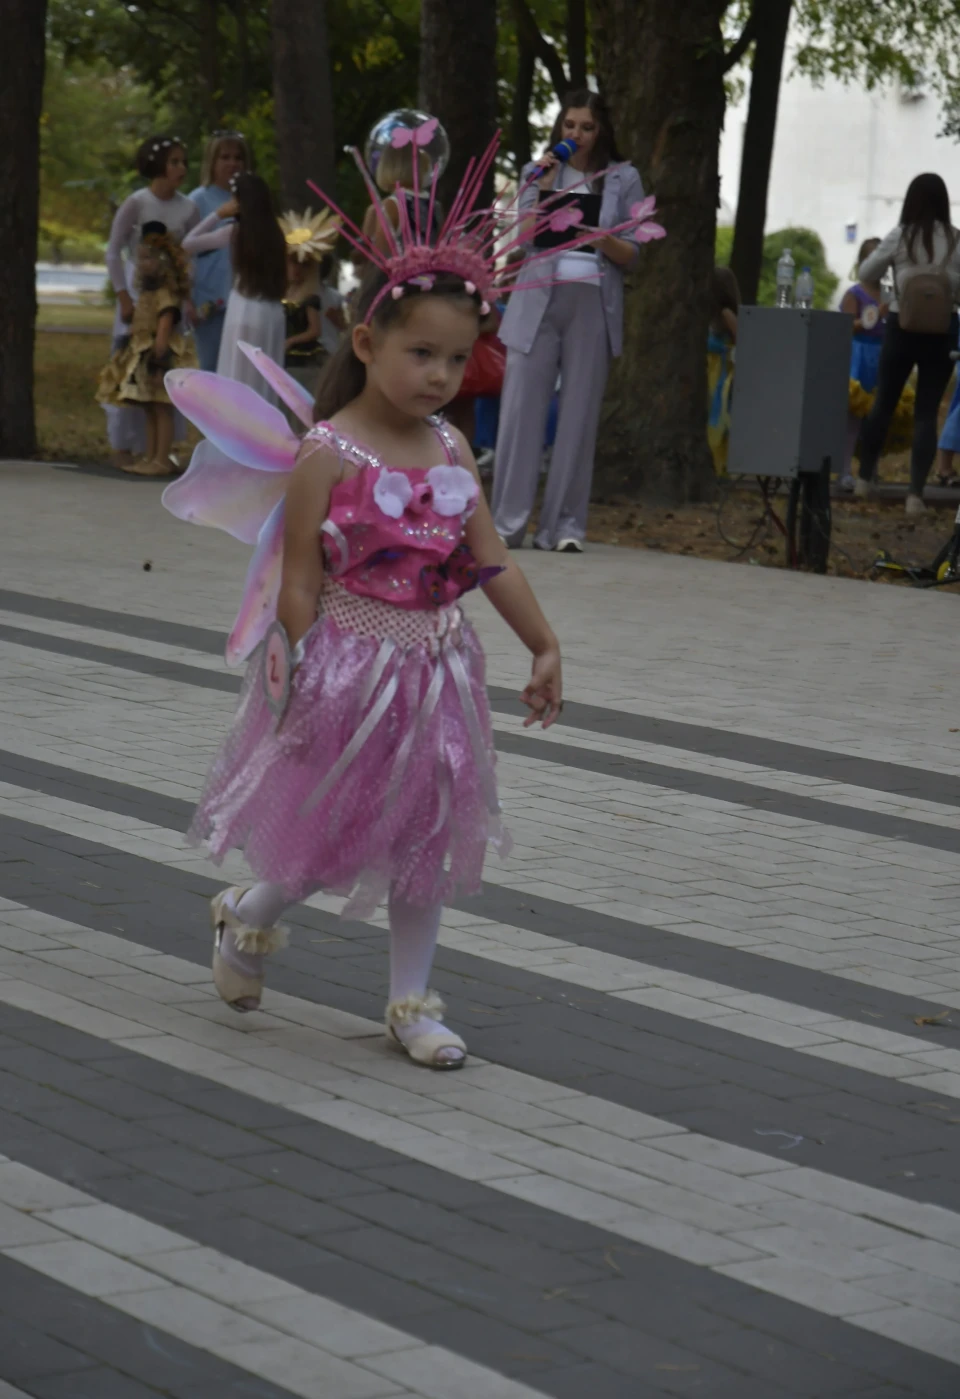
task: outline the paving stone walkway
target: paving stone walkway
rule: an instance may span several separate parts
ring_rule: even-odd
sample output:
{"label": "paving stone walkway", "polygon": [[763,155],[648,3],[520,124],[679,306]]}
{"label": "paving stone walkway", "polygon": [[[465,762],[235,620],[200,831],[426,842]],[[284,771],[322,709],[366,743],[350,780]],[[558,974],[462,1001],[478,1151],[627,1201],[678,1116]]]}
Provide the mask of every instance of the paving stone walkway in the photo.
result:
{"label": "paving stone walkway", "polygon": [[291,947],[275,958],[262,1014],[236,1018],[212,994],[205,902],[224,877],[182,839],[207,763],[230,718],[239,682],[219,658],[247,560],[244,548],[166,517],[156,484],[67,468],[5,464],[0,480],[0,1399],[286,1399],[955,1399],[960,1390],[960,750],[955,598],[616,550],[523,559],[566,649],[567,721],[544,736],[521,730],[515,698],[526,669],[518,645],[480,598],[469,605],[487,646],[504,807],[517,845],[507,862],[489,861],[483,893],[445,913],[435,979],[473,1053],[462,1074],[433,1076],[388,1052],[379,1027],[387,975],[383,921],[342,923],[335,901],[318,895],[294,915]]}

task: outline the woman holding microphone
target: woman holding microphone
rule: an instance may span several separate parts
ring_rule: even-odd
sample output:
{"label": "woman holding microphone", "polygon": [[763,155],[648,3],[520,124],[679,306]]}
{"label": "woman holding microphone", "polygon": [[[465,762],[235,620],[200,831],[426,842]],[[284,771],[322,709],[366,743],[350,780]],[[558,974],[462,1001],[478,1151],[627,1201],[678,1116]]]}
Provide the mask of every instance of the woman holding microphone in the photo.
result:
{"label": "woman holding microphone", "polygon": [[[639,243],[601,231],[629,221],[632,207],[644,197],[639,174],[632,165],[622,164],[597,178],[598,173],[621,160],[606,107],[598,94],[586,89],[567,94],[550,138],[550,153],[540,162],[541,176],[521,195],[521,207],[534,207],[542,195],[568,192],[583,212],[583,225],[599,227],[594,249],[569,252],[520,272],[498,333],[508,350],[497,446],[492,508],[497,529],[510,548],[522,546],[535,498],[548,409],[559,372],[561,381],[557,436],[534,548],[582,553],[593,470],[597,429],[610,358],[621,352],[624,274],[637,260]],[[576,148],[565,164],[552,151],[562,139]],[[530,181],[538,167],[530,164],[522,171],[522,182]],[[556,285],[526,285],[543,281],[548,270]]]}

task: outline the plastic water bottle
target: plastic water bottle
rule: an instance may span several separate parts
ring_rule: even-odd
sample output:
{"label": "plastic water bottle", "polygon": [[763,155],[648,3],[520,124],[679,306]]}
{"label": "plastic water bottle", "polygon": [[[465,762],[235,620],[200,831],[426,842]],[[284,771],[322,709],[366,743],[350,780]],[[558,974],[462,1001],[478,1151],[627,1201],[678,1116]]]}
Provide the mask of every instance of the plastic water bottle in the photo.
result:
{"label": "plastic water bottle", "polygon": [[797,281],[795,305],[798,309],[812,309],[814,297],[814,281],[809,267],[804,267]]}
{"label": "plastic water bottle", "polygon": [[794,260],[790,249],[785,247],[778,261],[776,273],[776,307],[781,308],[788,308],[792,306],[795,268]]}

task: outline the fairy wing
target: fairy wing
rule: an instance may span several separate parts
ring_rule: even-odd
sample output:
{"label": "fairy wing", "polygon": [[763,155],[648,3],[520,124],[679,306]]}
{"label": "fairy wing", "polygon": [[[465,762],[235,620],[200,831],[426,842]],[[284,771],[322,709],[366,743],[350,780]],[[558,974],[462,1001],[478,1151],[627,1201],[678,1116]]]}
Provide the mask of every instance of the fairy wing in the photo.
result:
{"label": "fairy wing", "polygon": [[173,369],[166,374],[164,382],[171,400],[226,457],[241,465],[260,471],[292,471],[300,440],[289,426],[280,410],[268,403],[250,386],[210,372],[191,369]]}
{"label": "fairy wing", "polygon": [[275,617],[281,577],[284,527],[284,500],[280,499],[277,503],[260,531],[255,551],[248,568],[241,605],[226,645],[226,661],[229,666],[236,666],[246,659],[263,639]]}
{"label": "fairy wing", "polygon": [[238,348],[253,364],[282,401],[299,419],[308,428],[313,426],[313,398],[307,390],[273,360],[261,348],[244,341],[238,341]]}
{"label": "fairy wing", "polygon": [[167,487],[162,496],[163,506],[180,520],[221,529],[244,543],[255,544],[263,526],[287,489],[288,473],[275,470],[256,470],[240,464],[224,454],[214,442],[204,439],[195,449],[187,472]]}

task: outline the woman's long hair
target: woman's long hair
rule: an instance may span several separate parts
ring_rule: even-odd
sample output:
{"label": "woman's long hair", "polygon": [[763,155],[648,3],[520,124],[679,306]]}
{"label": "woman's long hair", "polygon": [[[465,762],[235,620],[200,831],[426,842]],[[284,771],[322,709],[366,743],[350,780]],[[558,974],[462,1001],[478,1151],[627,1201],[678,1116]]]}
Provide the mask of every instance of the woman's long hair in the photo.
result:
{"label": "woman's long hair", "polygon": [[281,301],[286,291],[286,243],[276,215],[268,186],[261,177],[246,173],[236,177],[235,194],[238,205],[238,217],[233,239],[232,253],[237,289],[244,296],[266,300]]}
{"label": "woman's long hair", "polygon": [[[366,367],[354,351],[349,331],[323,369],[318,386],[314,410],[314,422],[327,421],[361,394],[366,384]],[[450,273],[437,273],[432,288],[421,291],[408,290],[399,300],[388,295],[381,299],[374,314],[372,324],[381,332],[403,321],[417,302],[426,297],[440,297],[457,300],[475,309],[479,323],[480,294],[475,290],[469,293],[462,278]],[[363,322],[373,302],[386,283],[386,275],[378,269],[370,267],[364,275],[359,291],[355,312],[355,324]]]}
{"label": "woman's long hair", "polygon": [[574,109],[588,108],[598,123],[598,137],[590,157],[589,170],[600,170],[623,159],[618,148],[612,122],[606,102],[598,93],[590,89],[583,88],[569,91],[564,98],[549,139],[549,149],[553,148],[563,137],[563,121],[568,112]]}
{"label": "woman's long hair", "polygon": [[935,225],[942,224],[952,249],[957,239],[952,227],[949,195],[944,180],[937,174],[928,172],[916,176],[908,186],[900,216],[900,224],[903,231],[908,256],[914,261],[917,236],[921,236],[929,261],[933,262],[934,250],[933,241]]}

